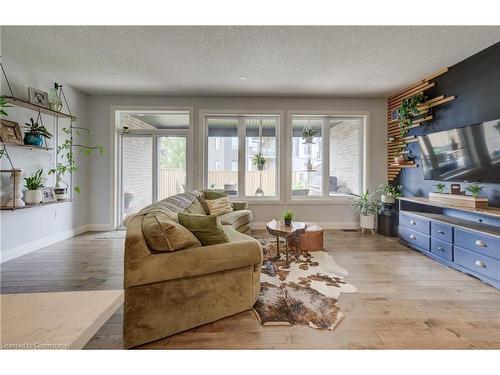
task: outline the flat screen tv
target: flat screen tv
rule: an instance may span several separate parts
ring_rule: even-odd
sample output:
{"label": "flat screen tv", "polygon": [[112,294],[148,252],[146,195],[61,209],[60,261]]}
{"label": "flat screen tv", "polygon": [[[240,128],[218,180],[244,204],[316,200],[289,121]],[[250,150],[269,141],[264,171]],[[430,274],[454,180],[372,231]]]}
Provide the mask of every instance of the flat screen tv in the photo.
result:
{"label": "flat screen tv", "polygon": [[500,183],[500,119],[461,128],[438,132],[418,137],[424,179],[430,180],[470,182]]}

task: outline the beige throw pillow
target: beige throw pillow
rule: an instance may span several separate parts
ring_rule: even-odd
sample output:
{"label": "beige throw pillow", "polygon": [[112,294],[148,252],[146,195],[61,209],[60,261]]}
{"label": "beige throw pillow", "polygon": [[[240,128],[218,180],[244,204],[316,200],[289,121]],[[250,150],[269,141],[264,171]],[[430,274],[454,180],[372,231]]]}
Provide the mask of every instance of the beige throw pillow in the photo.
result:
{"label": "beige throw pillow", "polygon": [[148,245],[153,251],[158,252],[176,251],[181,249],[201,246],[200,241],[187,229],[178,223],[172,220],[165,212],[159,210],[148,213],[142,220],[142,229],[144,237]]}
{"label": "beige throw pillow", "polygon": [[210,215],[220,216],[220,215],[232,212],[233,210],[231,202],[229,198],[227,197],[221,197],[221,198],[210,200],[206,200]]}

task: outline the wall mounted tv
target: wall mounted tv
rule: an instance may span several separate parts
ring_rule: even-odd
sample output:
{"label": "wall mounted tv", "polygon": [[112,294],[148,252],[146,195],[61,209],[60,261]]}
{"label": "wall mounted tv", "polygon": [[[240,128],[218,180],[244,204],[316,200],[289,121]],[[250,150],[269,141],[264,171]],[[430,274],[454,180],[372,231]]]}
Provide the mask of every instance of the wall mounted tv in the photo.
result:
{"label": "wall mounted tv", "polygon": [[424,179],[429,180],[492,183],[500,183],[500,119],[465,127],[423,135],[418,137]]}

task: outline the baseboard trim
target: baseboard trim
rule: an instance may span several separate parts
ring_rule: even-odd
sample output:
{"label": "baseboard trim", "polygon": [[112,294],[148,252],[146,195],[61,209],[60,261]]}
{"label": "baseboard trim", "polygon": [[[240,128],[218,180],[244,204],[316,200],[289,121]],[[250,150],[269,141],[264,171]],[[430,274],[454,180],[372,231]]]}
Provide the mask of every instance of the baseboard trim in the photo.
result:
{"label": "baseboard trim", "polygon": [[111,231],[115,229],[112,225],[108,224],[88,224],[87,227],[87,231]]}
{"label": "baseboard trim", "polygon": [[[359,222],[314,222],[319,226],[324,229],[359,229]],[[257,230],[261,229],[265,229],[267,222],[253,222],[251,226],[253,227],[251,228]]]}
{"label": "baseboard trim", "polygon": [[88,225],[81,225],[81,226],[47,237],[43,238],[3,251],[0,255],[0,264],[19,257],[30,253],[42,248],[75,236],[88,231]]}

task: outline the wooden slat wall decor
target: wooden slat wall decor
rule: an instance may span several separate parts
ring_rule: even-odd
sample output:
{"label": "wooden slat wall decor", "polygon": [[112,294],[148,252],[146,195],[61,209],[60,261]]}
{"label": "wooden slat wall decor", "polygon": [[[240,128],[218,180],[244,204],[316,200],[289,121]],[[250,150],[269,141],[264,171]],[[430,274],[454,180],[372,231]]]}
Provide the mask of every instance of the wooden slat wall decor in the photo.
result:
{"label": "wooden slat wall decor", "polygon": [[[404,165],[399,165],[394,163],[395,156],[397,156],[399,147],[404,143],[400,137],[399,122],[397,116],[397,111],[403,100],[423,92],[435,86],[435,82],[430,81],[438,76],[447,72],[450,68],[445,68],[418,82],[411,85],[405,89],[388,97],[388,137],[393,137],[394,139],[387,142],[387,156],[388,180],[390,183],[396,180],[403,168],[415,168],[419,166],[413,162],[409,162]],[[420,126],[426,122],[433,120],[432,112],[432,108],[449,102],[455,99],[455,96],[445,97],[443,94],[434,98],[429,99],[418,106],[420,114],[417,118],[413,120],[413,125],[409,128],[415,128]],[[411,135],[404,138],[407,143],[416,142],[417,138]]]}

